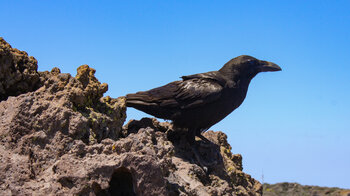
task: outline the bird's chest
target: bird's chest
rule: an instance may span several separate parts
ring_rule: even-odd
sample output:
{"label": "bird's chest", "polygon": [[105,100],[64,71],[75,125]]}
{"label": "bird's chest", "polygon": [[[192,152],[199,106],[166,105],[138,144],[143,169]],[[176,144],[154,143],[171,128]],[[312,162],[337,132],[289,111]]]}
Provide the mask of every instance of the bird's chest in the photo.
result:
{"label": "bird's chest", "polygon": [[221,98],[219,99],[222,99],[214,104],[217,106],[214,106],[222,109],[220,110],[224,113],[230,113],[242,104],[246,96],[247,91],[245,89],[239,88],[236,88],[232,89],[228,89],[223,92]]}
{"label": "bird's chest", "polygon": [[213,126],[211,125],[215,124],[223,119],[233,111],[241,105],[244,100],[247,92],[241,89],[228,89],[222,93],[222,96],[216,101],[211,104],[208,104],[206,108],[204,108],[204,110],[199,113],[198,117],[203,120],[204,118],[206,123],[206,127]]}

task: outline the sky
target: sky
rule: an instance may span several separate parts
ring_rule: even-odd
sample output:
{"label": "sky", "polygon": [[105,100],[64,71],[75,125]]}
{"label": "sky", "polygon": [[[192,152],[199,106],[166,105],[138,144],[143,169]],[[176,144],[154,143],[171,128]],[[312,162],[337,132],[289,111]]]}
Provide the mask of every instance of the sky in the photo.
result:
{"label": "sky", "polygon": [[[10,1],[0,0],[0,35],[15,48],[26,51],[37,59],[40,71],[50,70],[54,67],[59,67],[62,72],[76,74],[76,68],[85,63],[97,70],[96,77],[102,82],[109,84],[109,90],[105,95],[116,97],[157,87],[179,79],[180,76],[217,70],[230,59],[243,54],[274,62],[282,67],[282,72],[261,73],[254,78],[250,85],[247,96],[243,104],[222,121],[212,127],[211,130],[222,131],[227,134],[233,153],[242,154],[244,171],[261,182],[273,183],[282,182],[297,182],[302,184],[346,188],[350,188],[350,36],[350,0],[273,1],[152,1],[70,1],[66,0],[54,1]],[[149,116],[133,109],[127,109],[128,120]]]}

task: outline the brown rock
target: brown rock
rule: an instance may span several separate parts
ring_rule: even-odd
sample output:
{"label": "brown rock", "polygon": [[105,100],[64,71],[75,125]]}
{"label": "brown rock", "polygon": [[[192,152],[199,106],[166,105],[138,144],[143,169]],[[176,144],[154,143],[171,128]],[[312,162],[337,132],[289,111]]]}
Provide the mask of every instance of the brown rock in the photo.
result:
{"label": "brown rock", "polygon": [[7,99],[8,96],[16,96],[22,93],[29,92],[35,90],[37,86],[39,79],[39,75],[37,71],[37,61],[34,57],[30,56],[25,52],[11,47],[1,36],[0,38],[0,101]]}
{"label": "brown rock", "polygon": [[313,186],[301,185],[297,183],[289,183],[285,182],[285,183],[270,184],[266,184],[266,182],[263,186],[263,195],[266,196],[281,196],[279,195],[288,196],[303,195],[322,196],[350,196],[350,190],[348,189],[342,189],[334,187],[325,187]]}

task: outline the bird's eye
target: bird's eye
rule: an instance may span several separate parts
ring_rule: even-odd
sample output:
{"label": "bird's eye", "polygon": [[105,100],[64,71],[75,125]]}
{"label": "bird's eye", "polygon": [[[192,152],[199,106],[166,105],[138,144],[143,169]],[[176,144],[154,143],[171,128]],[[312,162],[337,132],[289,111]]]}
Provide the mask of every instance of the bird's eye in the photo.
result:
{"label": "bird's eye", "polygon": [[250,65],[256,64],[255,63],[255,61],[250,59],[249,60],[248,59],[246,63]]}

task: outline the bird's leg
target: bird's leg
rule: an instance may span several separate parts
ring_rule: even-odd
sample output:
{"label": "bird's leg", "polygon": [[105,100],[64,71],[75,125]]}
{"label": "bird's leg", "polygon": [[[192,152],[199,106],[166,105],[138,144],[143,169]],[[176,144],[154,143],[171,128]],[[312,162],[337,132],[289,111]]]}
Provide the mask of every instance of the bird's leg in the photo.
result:
{"label": "bird's leg", "polygon": [[200,142],[200,146],[203,147],[210,148],[213,143],[208,139],[201,134],[202,132],[202,130],[200,130],[196,132],[196,136],[200,138],[203,142]]}
{"label": "bird's leg", "polygon": [[188,142],[191,146],[195,145],[195,139],[196,131],[191,130],[189,129],[187,133],[187,140]]}
{"label": "bird's leg", "polygon": [[199,132],[199,134],[195,136],[199,137],[203,142],[208,143],[212,143],[212,142],[201,134]]}
{"label": "bird's leg", "polygon": [[210,147],[212,144],[212,142],[201,134],[202,133],[198,133],[196,136],[200,138],[203,142],[200,143],[201,146],[206,147]]}

